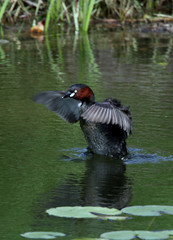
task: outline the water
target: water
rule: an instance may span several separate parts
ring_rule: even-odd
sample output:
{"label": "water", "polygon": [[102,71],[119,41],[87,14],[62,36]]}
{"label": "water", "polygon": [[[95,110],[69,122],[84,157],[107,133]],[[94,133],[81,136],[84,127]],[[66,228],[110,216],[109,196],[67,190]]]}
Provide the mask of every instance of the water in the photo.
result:
{"label": "water", "polygon": [[[74,35],[68,32],[58,33],[53,31],[48,37],[35,39],[26,34],[17,37],[15,33],[7,33],[6,37],[9,42],[0,42],[0,82],[1,138],[0,189],[1,194],[0,207],[0,226],[1,239],[21,239],[20,234],[31,231],[57,231],[67,233],[67,239],[86,237],[98,237],[102,232],[117,230],[156,230],[173,229],[173,216],[165,216],[154,219],[150,217],[146,218],[138,217],[122,222],[90,220],[79,220],[50,217],[45,213],[46,209],[59,206],[89,205],[115,207],[120,209],[125,206],[153,204],[159,205],[173,205],[173,136],[173,120],[173,43],[171,34],[141,34],[130,31],[125,32],[121,31],[94,28],[89,35]],[[94,156],[86,154],[86,144],[78,123],[73,125],[66,123],[44,107],[33,102],[31,97],[38,92],[48,90],[65,90],[71,85],[77,83],[86,83],[93,89],[97,102],[109,97],[115,97],[121,100],[124,105],[130,105],[133,116],[134,126],[133,135],[128,138],[129,156],[123,163],[103,156]]]}

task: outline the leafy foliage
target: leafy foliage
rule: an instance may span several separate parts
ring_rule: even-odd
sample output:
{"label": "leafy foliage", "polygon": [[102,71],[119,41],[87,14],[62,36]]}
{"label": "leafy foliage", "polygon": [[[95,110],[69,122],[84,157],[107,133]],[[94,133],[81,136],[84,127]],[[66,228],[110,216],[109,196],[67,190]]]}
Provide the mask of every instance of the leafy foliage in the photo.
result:
{"label": "leafy foliage", "polygon": [[2,19],[12,22],[18,20],[29,19],[29,20],[33,19],[37,20],[41,18],[46,18],[45,31],[47,31],[50,25],[51,20],[57,23],[61,21],[66,22],[71,25],[74,23],[75,29],[77,31],[82,30],[87,33],[89,25],[91,18],[107,19],[119,19],[122,24],[128,19],[140,18],[146,16],[153,15],[153,13],[157,13],[172,14],[173,10],[173,5],[171,0],[167,1],[153,1],[125,0],[120,1],[118,0],[74,0],[70,1],[62,0],[48,0],[50,1],[42,0],[44,1],[38,0],[37,2],[33,1],[21,0],[12,1],[8,0],[3,0],[0,6],[0,23]]}

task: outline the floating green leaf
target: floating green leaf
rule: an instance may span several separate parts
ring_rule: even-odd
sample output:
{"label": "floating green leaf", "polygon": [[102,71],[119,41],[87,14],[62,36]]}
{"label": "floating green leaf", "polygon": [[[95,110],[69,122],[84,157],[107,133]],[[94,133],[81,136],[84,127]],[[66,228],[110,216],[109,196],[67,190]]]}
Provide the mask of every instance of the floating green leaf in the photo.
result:
{"label": "floating green leaf", "polygon": [[135,231],[135,236],[136,236],[141,239],[146,240],[155,240],[160,239],[158,240],[167,239],[169,238],[169,234],[167,232],[161,231]]}
{"label": "floating green leaf", "polygon": [[71,240],[104,240],[106,239],[98,238],[78,238],[74,239]]}
{"label": "floating green leaf", "polygon": [[77,218],[97,218],[101,219],[104,218],[111,219],[111,218],[121,214],[121,211],[114,208],[98,207],[89,207],[75,206],[73,207],[68,206],[62,207],[52,208],[45,211],[50,215],[56,216],[58,217]]}
{"label": "floating green leaf", "polygon": [[173,206],[156,205],[147,205],[143,206],[135,206],[127,207],[123,209],[122,208],[122,212],[127,214],[139,216],[161,216],[162,214],[166,214],[173,215]]}
{"label": "floating green leaf", "polygon": [[173,230],[164,230],[164,232],[166,232],[169,236],[173,236]]}
{"label": "floating green leaf", "polygon": [[157,240],[168,239],[170,235],[173,235],[173,230],[167,230],[163,231],[114,231],[101,234],[100,238],[101,237],[106,239],[117,240],[128,240],[132,239],[137,238],[145,240]]}
{"label": "floating green leaf", "polygon": [[43,232],[39,231],[41,232],[27,232],[23,234],[20,235],[23,237],[33,239],[54,239],[58,237],[62,237],[66,235],[64,233],[56,232]]}
{"label": "floating green leaf", "polygon": [[108,215],[110,216],[106,216],[96,217],[99,219],[104,220],[108,220],[121,221],[129,219],[132,219],[130,217],[126,216],[112,216]]}
{"label": "floating green leaf", "polygon": [[111,232],[107,232],[100,235],[101,238],[112,239],[112,240],[116,239],[121,240],[121,239],[125,240],[128,239],[126,240],[133,239],[134,237],[134,232],[132,231],[113,231]]}

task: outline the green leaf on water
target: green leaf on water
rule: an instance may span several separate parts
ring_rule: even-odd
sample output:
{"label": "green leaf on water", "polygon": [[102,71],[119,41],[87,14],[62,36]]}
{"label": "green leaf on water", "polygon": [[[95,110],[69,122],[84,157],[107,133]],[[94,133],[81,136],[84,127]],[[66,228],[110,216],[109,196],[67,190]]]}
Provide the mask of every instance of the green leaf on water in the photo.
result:
{"label": "green leaf on water", "polygon": [[113,231],[111,232],[107,232],[100,235],[101,238],[111,239],[112,240],[116,239],[117,240],[117,239],[120,240],[124,240],[128,239],[126,240],[133,239],[134,237],[134,232],[132,231]]}
{"label": "green leaf on water", "polygon": [[98,219],[103,220],[108,220],[117,221],[121,221],[129,219],[131,219],[131,217],[127,216],[112,216],[108,215],[110,216],[105,216],[97,217]]}
{"label": "green leaf on water", "polygon": [[40,232],[27,232],[20,235],[23,237],[33,239],[54,239],[58,237],[62,237],[66,235],[64,233],[56,232],[44,232],[38,231]]}
{"label": "green leaf on water", "polygon": [[71,240],[104,240],[106,239],[98,238],[78,238],[74,239]]}
{"label": "green leaf on water", "polygon": [[135,231],[135,235],[139,238],[143,240],[155,240],[159,239],[157,240],[167,239],[169,238],[169,234],[167,232],[163,231]]}
{"label": "green leaf on water", "polygon": [[106,217],[108,219],[112,217],[116,217],[116,216],[121,214],[121,211],[114,208],[98,207],[89,207],[75,206],[73,207],[68,206],[62,207],[52,208],[45,211],[50,215],[56,216],[58,217],[77,218],[97,218],[101,219]]}
{"label": "green leaf on water", "polygon": [[162,231],[117,231],[107,232],[100,235],[101,238],[109,239],[114,240],[130,240],[136,238],[138,238],[144,240],[162,240],[170,238],[168,237],[172,235],[173,235],[173,230],[164,230]]}
{"label": "green leaf on water", "polygon": [[162,214],[166,214],[173,215],[173,206],[156,205],[145,205],[143,206],[135,206],[127,207],[122,209],[122,212],[127,214],[139,216],[161,216]]}

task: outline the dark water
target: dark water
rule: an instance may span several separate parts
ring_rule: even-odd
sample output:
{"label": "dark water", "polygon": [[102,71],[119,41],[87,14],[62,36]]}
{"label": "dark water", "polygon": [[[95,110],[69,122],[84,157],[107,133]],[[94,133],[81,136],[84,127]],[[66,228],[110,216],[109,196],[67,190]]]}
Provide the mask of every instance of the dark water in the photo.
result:
{"label": "dark water", "polygon": [[[0,177],[0,233],[1,239],[10,240],[21,239],[20,234],[31,231],[57,231],[67,233],[67,239],[85,237],[98,237],[102,232],[117,230],[158,230],[173,229],[173,216],[166,216],[155,218],[142,218],[138,217],[122,222],[90,220],[79,220],[50,217],[45,213],[46,209],[53,207],[83,205],[116,207],[120,209],[125,206],[154,204],[159,205],[173,205],[173,63],[173,35],[167,34],[146,34],[94,28],[89,35],[75,35],[65,31],[61,33],[55,31],[45,38],[35,39],[25,34],[19,36],[15,33],[7,33],[6,38],[10,42],[0,44],[0,93],[1,127],[0,138],[1,142]],[[49,111],[43,106],[35,104],[31,99],[35,93],[47,90],[65,90],[74,83],[84,83],[89,85],[95,93],[97,101],[101,101],[108,97],[114,97],[120,99],[124,105],[130,105],[133,116],[134,126],[134,134],[128,138],[129,156],[123,163],[106,157],[86,155],[86,144],[78,123],[73,125],[68,124]]]}

